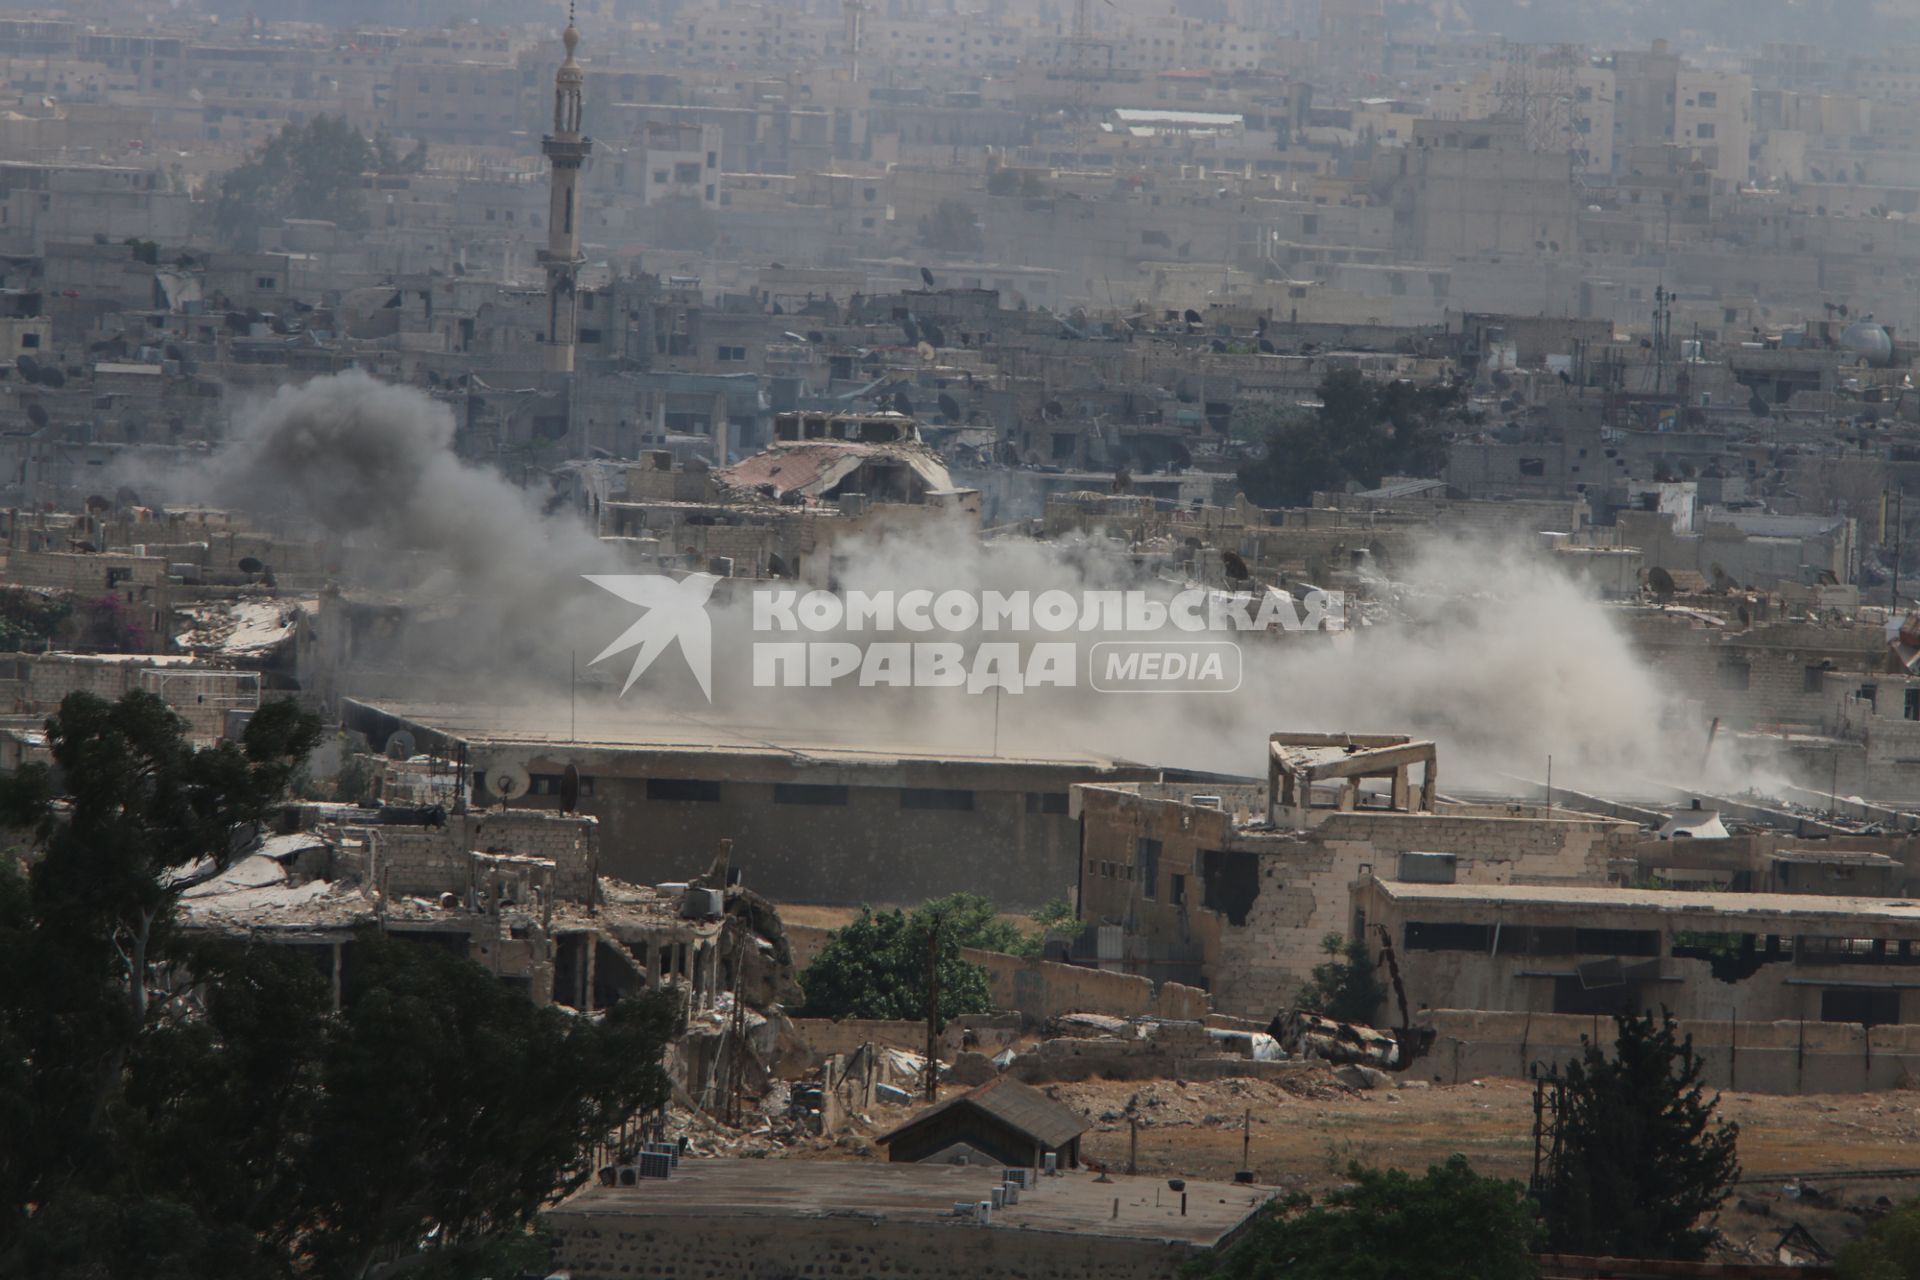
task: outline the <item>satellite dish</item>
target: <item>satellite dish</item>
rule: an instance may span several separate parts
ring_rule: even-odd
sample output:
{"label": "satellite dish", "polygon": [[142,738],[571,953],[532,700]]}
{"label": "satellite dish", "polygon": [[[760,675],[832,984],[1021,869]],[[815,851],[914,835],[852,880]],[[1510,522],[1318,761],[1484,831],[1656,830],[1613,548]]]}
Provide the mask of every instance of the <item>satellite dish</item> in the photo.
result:
{"label": "satellite dish", "polygon": [[409,731],[402,729],[391,734],[386,741],[384,753],[391,761],[408,761],[418,752],[414,737]]}
{"label": "satellite dish", "polygon": [[111,509],[113,503],[103,495],[95,494],[87,497],[84,504],[88,511],[105,511]]}
{"label": "satellite dish", "polygon": [[1677,592],[1676,584],[1670,572],[1662,567],[1656,566],[1648,570],[1647,581],[1649,589],[1658,599],[1665,600],[1670,598]]}
{"label": "satellite dish", "polygon": [[28,405],[27,412],[30,422],[37,427],[45,427],[49,421],[48,415],[43,405],[36,401]]}
{"label": "satellite dish", "polygon": [[1275,354],[1275,348],[1273,343],[1264,337],[1258,338],[1258,349],[1263,354]]}
{"label": "satellite dish", "polygon": [[249,556],[239,560],[236,567],[242,572],[251,575],[259,574],[263,570],[264,566],[262,562],[256,558]]}
{"label": "satellite dish", "polygon": [[910,317],[903,317],[900,322],[905,339],[908,343],[918,343],[920,339],[919,329]]}
{"label": "satellite dish", "polygon": [[935,278],[928,268],[921,266],[919,269],[919,273],[926,288],[931,289],[935,288]]}
{"label": "satellite dish", "polygon": [[924,340],[917,344],[917,353],[923,362],[931,363],[936,357],[936,348],[930,343]]}
{"label": "satellite dish", "polygon": [[938,403],[940,411],[947,419],[958,420],[962,415],[958,402],[949,394],[943,392],[938,395]]}
{"label": "satellite dish", "polygon": [[16,359],[16,367],[23,377],[32,382],[37,382],[39,375],[39,365],[36,359],[31,355],[23,354]]}
{"label": "satellite dish", "polygon": [[526,795],[530,789],[531,779],[524,766],[514,762],[501,762],[489,768],[486,773],[487,786],[494,796],[503,801],[511,801]]}
{"label": "satellite dish", "polygon": [[1184,322],[1190,326],[1202,324],[1202,317],[1196,310],[1190,309],[1186,309],[1183,313]]}
{"label": "satellite dish", "polygon": [[1218,339],[1213,339],[1210,345],[1212,352],[1216,354],[1225,354],[1227,351],[1226,343],[1222,340]]}
{"label": "satellite dish", "polygon": [[563,772],[561,784],[561,807],[563,812],[571,813],[577,810],[580,794],[580,777],[577,767],[570,762]]}
{"label": "satellite dish", "polygon": [[896,389],[893,393],[891,402],[894,410],[905,416],[912,416],[914,412],[914,407],[911,400],[904,389]]}
{"label": "satellite dish", "polygon": [[1235,581],[1243,581],[1250,580],[1252,576],[1243,558],[1236,552],[1226,549],[1222,554],[1223,565],[1228,578]]}

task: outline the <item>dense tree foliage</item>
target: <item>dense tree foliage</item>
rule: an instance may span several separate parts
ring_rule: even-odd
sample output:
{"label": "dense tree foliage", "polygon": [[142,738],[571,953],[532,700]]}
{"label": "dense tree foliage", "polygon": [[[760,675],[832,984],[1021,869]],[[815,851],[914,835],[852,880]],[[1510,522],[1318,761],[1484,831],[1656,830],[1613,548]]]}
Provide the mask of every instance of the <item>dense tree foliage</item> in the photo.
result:
{"label": "dense tree foliage", "polygon": [[1464,389],[1460,384],[1423,385],[1404,380],[1378,382],[1352,369],[1336,369],[1327,375],[1318,388],[1319,407],[1309,414],[1265,413],[1238,428],[1239,433],[1253,432],[1263,437],[1263,455],[1240,469],[1237,479],[1249,499],[1264,507],[1306,506],[1315,491],[1341,491],[1351,483],[1366,488],[1376,487],[1385,475],[1436,475],[1446,463],[1449,425],[1467,422]]}
{"label": "dense tree foliage", "polygon": [[54,637],[61,633],[74,611],[72,596],[21,587],[0,588],[0,651],[42,651],[50,647]]}
{"label": "dense tree foliage", "polygon": [[1838,1268],[1842,1280],[1920,1280],[1920,1199],[1907,1204],[1873,1224],[1861,1239],[1852,1243],[1841,1253]]}
{"label": "dense tree foliage", "polygon": [[47,724],[55,769],[29,765],[0,786],[0,813],[33,840],[26,873],[0,861],[0,1274],[79,1280],[100,1277],[361,1278],[401,1262],[416,1276],[487,1274],[530,1244],[525,1228],[553,1192],[579,1180],[583,1147],[668,1092],[659,1061],[676,1016],[663,999],[624,1001],[600,1019],[571,1018],[533,1004],[451,952],[364,935],[354,941],[340,1008],[310,953],[185,935],[174,926],[178,895],[222,869],[281,795],[319,735],[317,721],[288,701],[261,706],[240,742],[194,748],[177,717],[154,696],[136,692],[113,704],[75,693]]}
{"label": "dense tree foliage", "polygon": [[1303,985],[1294,1002],[1297,1008],[1346,1022],[1373,1024],[1386,993],[1363,939],[1357,937],[1349,941],[1337,933],[1330,933],[1322,939],[1322,949],[1329,959],[1313,968],[1309,982]]}
{"label": "dense tree foliage", "polygon": [[384,133],[370,140],[341,117],[318,116],[302,125],[285,125],[257,156],[223,176],[214,210],[216,231],[229,246],[250,247],[257,243],[261,230],[291,218],[331,221],[346,231],[362,229],[369,224],[362,181],[368,172],[413,173],[423,169],[427,152],[423,144],[402,155]]}
{"label": "dense tree foliage", "polygon": [[1269,1205],[1231,1247],[1196,1266],[1195,1274],[1212,1280],[1403,1280],[1416,1275],[1424,1280],[1526,1280],[1537,1273],[1532,1254],[1540,1234],[1536,1211],[1519,1183],[1475,1175],[1465,1158],[1457,1155],[1418,1178],[1401,1171],[1350,1167],[1351,1185],[1332,1192],[1320,1206],[1301,1194]]}
{"label": "dense tree foliage", "polygon": [[1718,1096],[1706,1096],[1701,1061],[1688,1038],[1680,1039],[1672,1016],[1663,1011],[1658,1021],[1651,1014],[1616,1018],[1617,1034],[1611,1055],[1592,1040],[1583,1041],[1582,1057],[1566,1066],[1559,1094],[1556,1147],[1539,1194],[1554,1247],[1563,1253],[1696,1260],[1705,1256],[1714,1231],[1706,1220],[1726,1199],[1738,1174],[1736,1125],[1717,1116]]}
{"label": "dense tree foliage", "polygon": [[982,935],[982,904],[985,920],[991,924],[992,906],[965,894],[930,902],[909,915],[897,910],[880,913],[865,908],[857,919],[832,934],[826,946],[799,978],[807,997],[800,1016],[837,1018],[916,1019],[925,1018],[930,956],[938,973],[940,1019],[991,1011],[991,997],[985,970],[961,958],[961,946],[977,945]]}

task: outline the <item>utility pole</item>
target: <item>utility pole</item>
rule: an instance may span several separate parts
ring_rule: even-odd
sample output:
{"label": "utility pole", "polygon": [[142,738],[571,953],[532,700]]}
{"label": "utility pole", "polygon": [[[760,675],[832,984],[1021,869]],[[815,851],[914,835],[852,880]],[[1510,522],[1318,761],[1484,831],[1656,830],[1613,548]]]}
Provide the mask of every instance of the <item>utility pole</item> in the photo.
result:
{"label": "utility pole", "polygon": [[1903,523],[1902,519],[1903,499],[1903,489],[1896,487],[1894,495],[1894,516],[1893,561],[1890,586],[1889,607],[1891,611],[1898,611],[1898,593],[1901,562]]}

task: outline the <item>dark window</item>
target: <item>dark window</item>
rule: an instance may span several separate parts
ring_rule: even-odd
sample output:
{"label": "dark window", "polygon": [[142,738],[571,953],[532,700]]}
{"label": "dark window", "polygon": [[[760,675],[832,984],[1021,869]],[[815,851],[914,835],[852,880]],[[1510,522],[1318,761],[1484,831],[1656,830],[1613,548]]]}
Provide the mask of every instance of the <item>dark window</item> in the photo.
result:
{"label": "dark window", "polygon": [[1051,815],[1065,815],[1069,813],[1068,794],[1064,792],[1026,792],[1025,797],[1026,812],[1030,814]]}
{"label": "dark window", "polygon": [[[559,796],[563,794],[564,774],[554,774],[536,773],[530,775],[529,794],[540,796]],[[594,781],[592,777],[581,775],[579,779],[579,796],[583,798],[591,797],[594,793]]]}
{"label": "dark window", "polygon": [[648,778],[646,788],[647,800],[717,802],[721,799],[720,782],[709,780],[658,778]]}
{"label": "dark window", "polygon": [[1613,929],[1575,929],[1574,934],[1574,949],[1577,954],[1623,956],[1657,956],[1661,954],[1661,936],[1658,931]]}
{"label": "dark window", "polygon": [[1136,841],[1136,853],[1135,862],[1138,881],[1142,887],[1142,897],[1151,900],[1157,898],[1158,880],[1158,866],[1163,844],[1158,840],[1139,836]]}
{"label": "dark window", "polygon": [[1492,948],[1492,927],[1487,925],[1458,923],[1408,922],[1405,928],[1404,946],[1408,950],[1449,950],[1490,952]]}
{"label": "dark window", "polygon": [[1170,885],[1169,902],[1174,905],[1184,905],[1186,900],[1186,876],[1182,874],[1172,874],[1170,878]]}
{"label": "dark window", "polygon": [[1871,707],[1877,709],[1877,686],[1869,684],[1860,687],[1857,696]]}
{"label": "dark window", "polygon": [[579,343],[590,345],[600,343],[602,336],[601,330],[590,328],[582,328],[578,334]]}
{"label": "dark window", "polygon": [[1554,980],[1554,1012],[1589,1016],[1636,1015],[1642,1011],[1643,1002],[1638,985],[1627,982],[1588,988],[1578,976],[1562,976]]}
{"label": "dark window", "polygon": [[1531,477],[1545,477],[1545,459],[1524,457],[1518,460],[1518,470],[1520,475]]}
{"label": "dark window", "polygon": [[1244,925],[1252,903],[1260,891],[1258,856],[1250,852],[1209,850],[1202,853],[1200,869],[1203,885],[1202,907],[1223,913],[1234,926]]}
{"label": "dark window", "polygon": [[1909,721],[1920,720],[1920,688],[1909,688],[1904,691],[1904,718]]}
{"label": "dark window", "polygon": [[849,801],[849,788],[842,785],[802,784],[774,784],[774,804],[824,806],[846,806]]}
{"label": "dark window", "polygon": [[1818,693],[1823,690],[1825,673],[1824,668],[1817,666],[1806,666],[1803,673],[1803,692],[1812,693]]}
{"label": "dark window", "polygon": [[912,810],[972,811],[974,807],[974,793],[970,790],[931,788],[903,788],[901,792],[901,808]]}
{"label": "dark window", "polygon": [[1900,1019],[1900,993],[1894,990],[1836,988],[1823,991],[1821,1003],[1821,1020],[1827,1022],[1858,1023],[1868,1027],[1898,1023]]}

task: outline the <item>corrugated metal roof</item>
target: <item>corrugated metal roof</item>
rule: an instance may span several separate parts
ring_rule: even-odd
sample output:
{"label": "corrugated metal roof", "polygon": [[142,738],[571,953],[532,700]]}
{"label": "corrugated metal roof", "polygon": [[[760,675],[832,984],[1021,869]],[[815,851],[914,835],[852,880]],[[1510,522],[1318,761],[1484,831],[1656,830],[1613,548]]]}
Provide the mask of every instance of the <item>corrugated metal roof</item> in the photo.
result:
{"label": "corrugated metal roof", "polygon": [[923,448],[893,444],[878,445],[838,441],[821,441],[777,446],[716,473],[723,484],[741,490],[753,490],[769,484],[779,496],[796,491],[812,497],[828,491],[857,468],[871,461],[896,462],[911,468],[932,491],[952,488],[951,476],[935,454]]}
{"label": "corrugated metal roof", "polygon": [[1002,1077],[924,1111],[876,1141],[888,1144],[899,1136],[957,1108],[978,1110],[1047,1148],[1063,1147],[1091,1127],[1078,1113],[1031,1087],[1007,1077]]}

